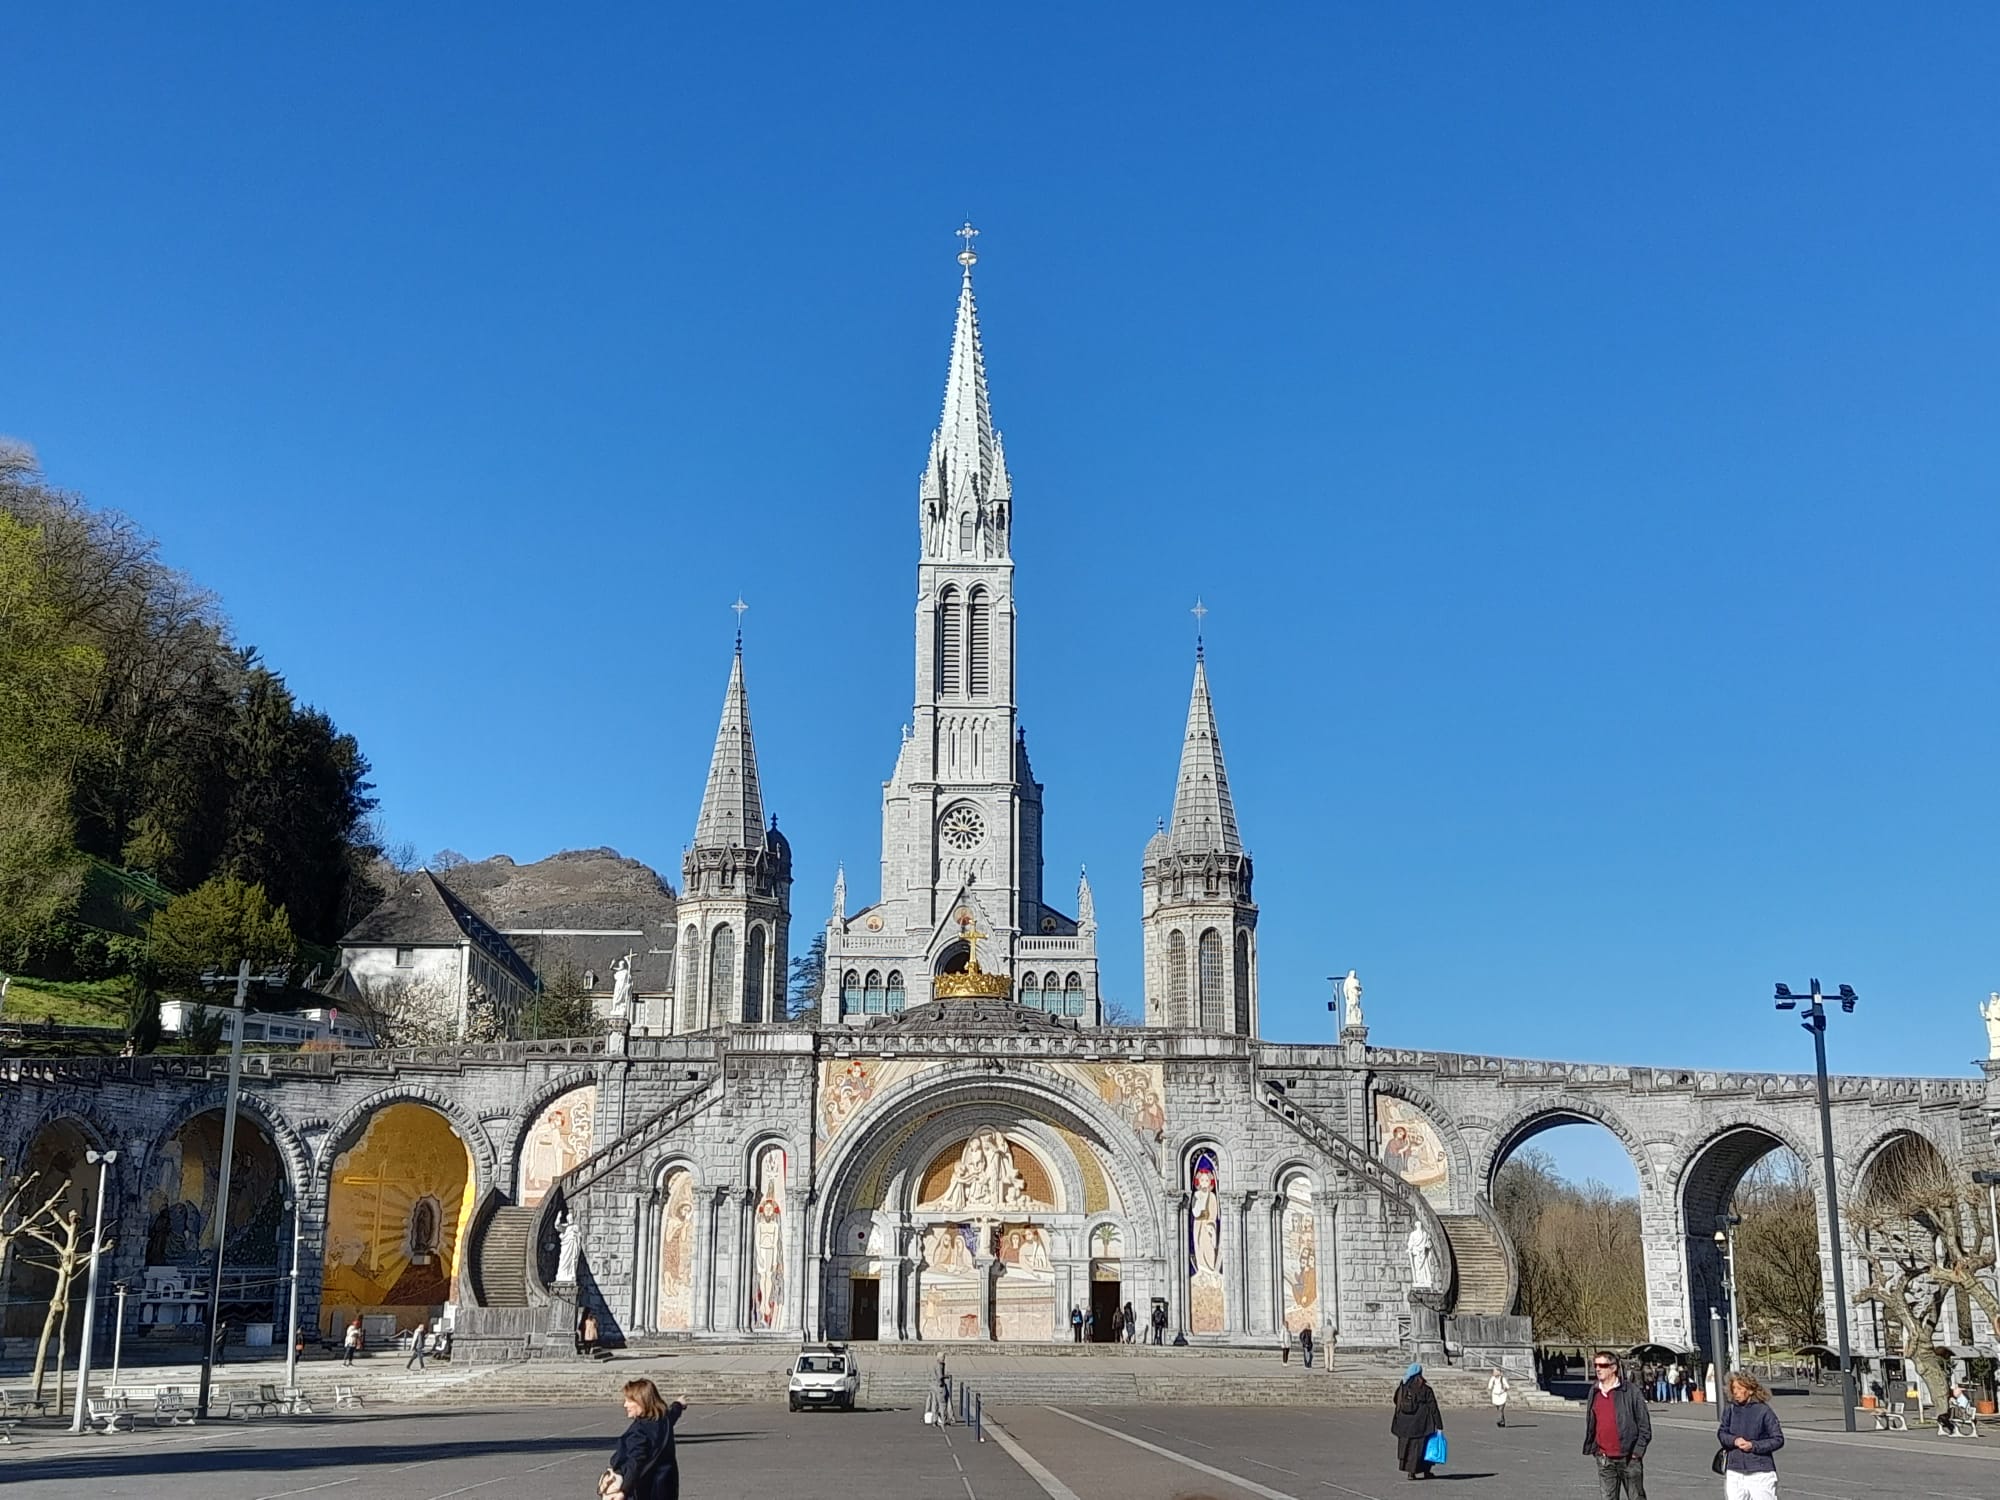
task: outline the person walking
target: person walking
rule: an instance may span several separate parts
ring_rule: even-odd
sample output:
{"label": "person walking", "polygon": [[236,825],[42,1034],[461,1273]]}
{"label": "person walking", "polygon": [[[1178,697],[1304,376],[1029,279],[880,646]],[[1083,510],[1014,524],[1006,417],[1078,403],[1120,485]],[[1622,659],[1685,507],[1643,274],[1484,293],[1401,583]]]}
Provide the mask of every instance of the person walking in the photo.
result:
{"label": "person walking", "polygon": [[1596,1459],[1602,1500],[1646,1500],[1642,1459],[1652,1437],[1649,1408],[1634,1385],[1621,1379],[1617,1356],[1600,1349],[1591,1360],[1597,1380],[1586,1401],[1583,1453]]}
{"label": "person walking", "polygon": [[1079,1344],[1083,1343],[1083,1330],[1084,1318],[1079,1306],[1073,1304],[1069,1319],[1073,1337],[1073,1343]]}
{"label": "person walking", "polygon": [[1407,1367],[1404,1379],[1394,1394],[1391,1432],[1398,1440],[1398,1465],[1409,1481],[1429,1479],[1432,1465],[1425,1455],[1430,1435],[1444,1431],[1441,1414],[1435,1393],[1423,1376],[1421,1364],[1413,1362]]}
{"label": "person walking", "polygon": [[1496,1427],[1506,1428],[1506,1414],[1510,1391],[1510,1385],[1503,1371],[1496,1365],[1491,1374],[1488,1384],[1489,1400],[1496,1413]]}
{"label": "person walking", "polygon": [[1168,1320],[1164,1302],[1156,1302],[1151,1312],[1151,1322],[1153,1333],[1152,1343],[1156,1346],[1163,1346],[1164,1334]]}
{"label": "person walking", "polygon": [[1299,1341],[1305,1368],[1311,1369],[1313,1365],[1314,1339],[1312,1328],[1309,1324],[1301,1327],[1299,1331]]}
{"label": "person walking", "polygon": [[343,1338],[343,1365],[349,1368],[353,1365],[356,1353],[363,1347],[363,1332],[361,1320],[358,1313],[345,1330]]}
{"label": "person walking", "polygon": [[669,1406],[652,1380],[641,1378],[625,1382],[622,1394],[628,1426],[620,1436],[609,1465],[599,1481],[598,1494],[605,1500],[679,1500],[679,1479],[674,1429],[689,1405],[684,1395]]}
{"label": "person walking", "polygon": [[582,1318],[581,1335],[582,1352],[588,1357],[595,1357],[600,1336],[599,1322],[594,1309],[585,1311]]}
{"label": "person walking", "polygon": [[428,1322],[420,1322],[413,1332],[410,1355],[406,1363],[406,1371],[410,1369],[425,1370],[425,1358],[428,1342]]}
{"label": "person walking", "polygon": [[1137,1322],[1134,1305],[1129,1302],[1123,1305],[1122,1322],[1124,1342],[1129,1345],[1135,1343]]}
{"label": "person walking", "polygon": [[1739,1371],[1730,1373],[1727,1384],[1729,1402],[1717,1431],[1722,1453],[1726,1500],[1777,1500],[1777,1473],[1773,1454],[1785,1444],[1782,1428],[1770,1402],[1770,1393],[1753,1375]]}

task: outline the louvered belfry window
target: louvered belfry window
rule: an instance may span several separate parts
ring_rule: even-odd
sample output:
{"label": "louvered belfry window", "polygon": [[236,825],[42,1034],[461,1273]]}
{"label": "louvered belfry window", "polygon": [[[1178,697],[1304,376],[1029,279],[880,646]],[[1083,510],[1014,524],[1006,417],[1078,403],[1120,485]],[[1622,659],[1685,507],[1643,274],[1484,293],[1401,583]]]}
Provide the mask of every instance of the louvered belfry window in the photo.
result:
{"label": "louvered belfry window", "polygon": [[961,691],[963,679],[963,614],[959,594],[955,588],[948,587],[941,592],[938,610],[938,681],[940,694],[955,694]]}
{"label": "louvered belfry window", "polygon": [[991,609],[988,595],[983,588],[975,588],[970,595],[969,618],[969,691],[974,695],[990,692],[990,621]]}

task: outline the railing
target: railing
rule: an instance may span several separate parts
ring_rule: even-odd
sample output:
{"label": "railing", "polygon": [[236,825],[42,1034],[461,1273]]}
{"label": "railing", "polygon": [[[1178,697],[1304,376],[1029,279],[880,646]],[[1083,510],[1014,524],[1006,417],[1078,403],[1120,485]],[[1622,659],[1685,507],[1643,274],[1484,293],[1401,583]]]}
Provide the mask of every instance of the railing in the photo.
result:
{"label": "railing", "polygon": [[710,1078],[698,1083],[639,1124],[635,1129],[605,1146],[558,1179],[548,1198],[550,1202],[575,1198],[631,1158],[647,1150],[719,1100],[723,1091],[718,1079]]}

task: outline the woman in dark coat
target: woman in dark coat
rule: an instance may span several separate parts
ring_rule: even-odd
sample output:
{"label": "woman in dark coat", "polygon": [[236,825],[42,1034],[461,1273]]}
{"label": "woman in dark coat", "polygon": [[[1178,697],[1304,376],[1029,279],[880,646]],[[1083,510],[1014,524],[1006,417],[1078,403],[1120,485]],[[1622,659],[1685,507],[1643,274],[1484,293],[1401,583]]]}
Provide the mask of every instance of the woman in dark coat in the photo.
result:
{"label": "woman in dark coat", "polygon": [[[642,1378],[629,1381],[623,1386],[624,1410],[631,1420],[618,1442],[609,1467],[616,1474],[624,1500],[678,1500],[679,1492],[674,1427],[686,1409],[685,1397],[667,1406],[653,1380]],[[613,1484],[609,1472],[603,1485]]]}
{"label": "woman in dark coat", "polygon": [[1444,1429],[1436,1394],[1423,1377],[1421,1364],[1413,1363],[1407,1367],[1404,1379],[1395,1392],[1391,1430],[1398,1440],[1398,1465],[1409,1480],[1429,1479],[1432,1465],[1423,1457],[1429,1436]]}

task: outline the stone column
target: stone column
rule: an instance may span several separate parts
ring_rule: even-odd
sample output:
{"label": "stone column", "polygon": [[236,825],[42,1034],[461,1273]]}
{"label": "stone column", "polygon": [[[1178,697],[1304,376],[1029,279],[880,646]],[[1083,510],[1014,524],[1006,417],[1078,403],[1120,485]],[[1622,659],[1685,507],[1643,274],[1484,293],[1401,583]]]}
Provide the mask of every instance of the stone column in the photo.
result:
{"label": "stone column", "polygon": [[1184,1340],[1188,1332],[1190,1305],[1190,1290],[1187,1264],[1190,1229],[1189,1218],[1190,1194],[1185,1189],[1170,1196],[1169,1211],[1172,1222],[1168,1257],[1171,1310],[1176,1337]]}
{"label": "stone column", "polygon": [[1236,1255],[1231,1258],[1235,1263],[1225,1278],[1228,1312],[1224,1325],[1229,1331],[1248,1335],[1253,1327],[1249,1296],[1252,1280],[1249,1270],[1251,1245],[1250,1224],[1251,1213],[1259,1193],[1255,1189],[1242,1192],[1237,1201],[1238,1246]]}

